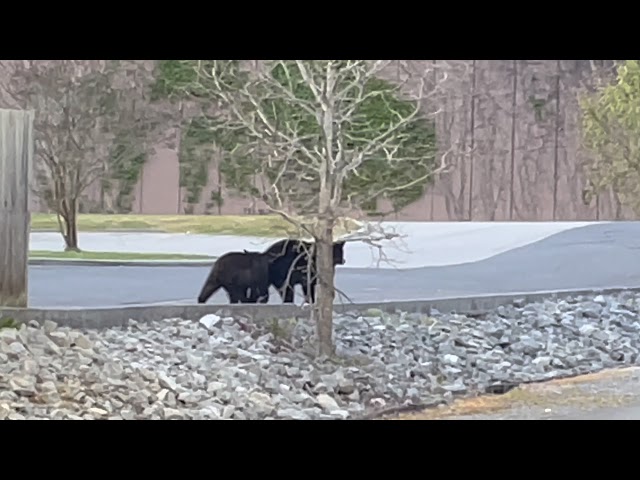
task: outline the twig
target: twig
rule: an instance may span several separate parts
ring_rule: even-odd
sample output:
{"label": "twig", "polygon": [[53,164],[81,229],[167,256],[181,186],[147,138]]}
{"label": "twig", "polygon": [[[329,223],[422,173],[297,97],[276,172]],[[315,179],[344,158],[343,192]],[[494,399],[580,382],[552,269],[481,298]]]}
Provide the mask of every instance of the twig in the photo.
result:
{"label": "twig", "polygon": [[447,403],[443,400],[435,400],[428,403],[417,404],[397,406],[388,407],[383,409],[373,411],[357,417],[355,419],[364,420],[370,420],[391,415],[396,415],[402,413],[420,411],[437,407],[439,405]]}

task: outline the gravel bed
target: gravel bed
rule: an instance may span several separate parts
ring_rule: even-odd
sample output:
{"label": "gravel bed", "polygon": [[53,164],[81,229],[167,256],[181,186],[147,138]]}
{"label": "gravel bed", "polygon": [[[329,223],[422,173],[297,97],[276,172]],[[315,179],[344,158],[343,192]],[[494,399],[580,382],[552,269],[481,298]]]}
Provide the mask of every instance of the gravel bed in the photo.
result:
{"label": "gravel bed", "polygon": [[313,358],[315,330],[308,320],[281,319],[257,323],[249,319],[208,315],[199,320],[171,319],[150,323],[130,322],[129,327],[82,331],[60,327],[48,321],[41,325],[33,321],[19,329],[0,329],[0,419],[338,419],[361,418],[391,407],[435,405],[451,401],[454,397],[481,394],[500,385],[532,382],[599,371],[605,368],[637,365],[640,348],[640,294],[627,292],[615,295],[570,297],[529,304],[517,300],[485,315],[471,317],[432,311],[429,315],[399,312],[391,315],[378,310],[335,316],[336,358],[322,361]]}

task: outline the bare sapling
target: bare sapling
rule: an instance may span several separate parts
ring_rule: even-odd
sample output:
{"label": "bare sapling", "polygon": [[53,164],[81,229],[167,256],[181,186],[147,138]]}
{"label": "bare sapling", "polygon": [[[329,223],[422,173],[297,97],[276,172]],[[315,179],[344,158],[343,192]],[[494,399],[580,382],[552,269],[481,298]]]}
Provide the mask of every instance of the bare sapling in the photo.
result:
{"label": "bare sapling", "polygon": [[[429,102],[447,76],[442,67],[439,75],[433,75],[431,62],[423,62],[421,71],[402,81],[387,80],[386,72],[394,68],[394,61],[336,60],[309,61],[303,60],[284,60],[253,62],[206,60],[188,61],[165,61],[163,85],[170,96],[203,102],[216,107],[211,113],[212,142],[222,149],[221,171],[226,185],[262,201],[270,211],[280,215],[297,228],[302,236],[313,240],[314,271],[307,274],[316,276],[318,289],[314,309],[318,338],[318,353],[323,356],[333,354],[333,307],[335,299],[335,262],[333,256],[337,222],[355,212],[375,212],[378,200],[385,199],[399,209],[418,199],[434,176],[448,168],[445,156],[439,154],[434,120],[438,112]],[[365,235],[366,229],[346,240],[378,241],[382,238],[396,238],[397,234],[379,231],[378,238]],[[348,265],[348,247],[343,253]]]}

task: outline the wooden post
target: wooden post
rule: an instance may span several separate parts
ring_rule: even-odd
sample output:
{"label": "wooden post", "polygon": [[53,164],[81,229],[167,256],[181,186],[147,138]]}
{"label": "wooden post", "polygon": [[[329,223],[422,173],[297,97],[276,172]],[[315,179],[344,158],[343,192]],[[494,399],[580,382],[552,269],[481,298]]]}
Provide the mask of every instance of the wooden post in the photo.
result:
{"label": "wooden post", "polygon": [[34,146],[33,127],[34,111],[0,109],[0,306],[17,307],[26,307],[28,302],[28,261],[30,226],[29,198],[30,176]]}

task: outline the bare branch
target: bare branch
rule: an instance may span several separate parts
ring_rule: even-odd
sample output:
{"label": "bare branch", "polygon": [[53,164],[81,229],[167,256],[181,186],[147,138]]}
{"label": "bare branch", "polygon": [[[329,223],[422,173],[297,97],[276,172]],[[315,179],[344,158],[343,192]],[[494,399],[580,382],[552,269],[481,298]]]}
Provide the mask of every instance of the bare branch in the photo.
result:
{"label": "bare branch", "polygon": [[[406,79],[395,84],[384,77],[394,61],[382,60],[275,60],[251,66],[233,61],[194,61],[195,83],[184,90],[197,92],[190,100],[203,102],[220,101],[215,131],[220,132],[219,145],[226,153],[221,169],[227,184],[264,202],[270,211],[279,215],[305,235],[314,239],[317,269],[313,276],[320,290],[317,313],[325,340],[330,333],[323,322],[331,315],[335,286],[333,280],[332,248],[338,218],[354,204],[388,198],[401,206],[420,196],[433,177],[450,169],[448,157],[457,146],[438,157],[440,146],[436,144],[434,119],[442,111],[427,101],[436,98],[442,85],[449,77],[447,66],[424,63]],[[368,227],[346,241],[362,241],[380,252],[381,261],[386,259],[381,249],[386,242],[401,239],[401,235]]]}

